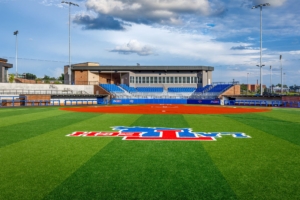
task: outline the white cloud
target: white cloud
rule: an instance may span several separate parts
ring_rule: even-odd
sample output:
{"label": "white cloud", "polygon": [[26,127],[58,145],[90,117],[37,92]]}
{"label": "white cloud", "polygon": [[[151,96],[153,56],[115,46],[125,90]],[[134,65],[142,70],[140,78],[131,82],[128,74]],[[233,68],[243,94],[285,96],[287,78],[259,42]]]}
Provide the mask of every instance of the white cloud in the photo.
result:
{"label": "white cloud", "polygon": [[296,51],[290,51],[289,54],[294,55],[300,55],[300,50]]}
{"label": "white cloud", "polygon": [[274,7],[281,6],[287,1],[285,0],[268,0],[270,1],[266,0],[253,0],[253,5],[256,5],[266,3],[270,3],[271,5],[272,6],[276,6]]}
{"label": "white cloud", "polygon": [[208,0],[162,0],[158,1],[140,0],[109,0],[111,1],[103,0],[87,0],[86,5],[87,8],[101,14],[104,14],[118,18],[119,18],[125,21],[138,23],[149,24],[155,23],[164,24],[181,24],[181,15],[189,14],[194,14],[209,15],[212,11],[209,4]]}
{"label": "white cloud", "polygon": [[121,54],[131,54],[135,53],[141,56],[145,56],[153,54],[153,48],[147,45],[144,45],[139,42],[136,40],[130,40],[127,44],[119,45],[121,46],[117,46],[110,52],[117,52]]}

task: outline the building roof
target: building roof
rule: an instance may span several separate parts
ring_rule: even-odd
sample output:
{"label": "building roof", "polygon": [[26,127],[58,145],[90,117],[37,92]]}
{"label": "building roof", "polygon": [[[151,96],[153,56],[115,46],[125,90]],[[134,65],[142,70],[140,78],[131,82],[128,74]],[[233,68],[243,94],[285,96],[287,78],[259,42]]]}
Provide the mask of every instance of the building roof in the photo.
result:
{"label": "building roof", "polygon": [[13,67],[13,65],[9,63],[7,63],[7,59],[0,58],[0,67],[11,68]]}
{"label": "building roof", "polygon": [[108,65],[99,65],[99,63],[94,63],[89,62],[85,63],[82,63],[70,65],[72,66],[72,70],[80,70],[101,71],[199,71],[203,70],[212,71],[214,70],[214,67],[208,66],[190,66],[186,65],[176,66],[161,66],[157,65],[153,66],[154,65],[144,66],[138,65],[128,66]]}
{"label": "building roof", "polygon": [[8,61],[6,60],[8,59],[0,58],[0,62],[5,62],[6,63]]}

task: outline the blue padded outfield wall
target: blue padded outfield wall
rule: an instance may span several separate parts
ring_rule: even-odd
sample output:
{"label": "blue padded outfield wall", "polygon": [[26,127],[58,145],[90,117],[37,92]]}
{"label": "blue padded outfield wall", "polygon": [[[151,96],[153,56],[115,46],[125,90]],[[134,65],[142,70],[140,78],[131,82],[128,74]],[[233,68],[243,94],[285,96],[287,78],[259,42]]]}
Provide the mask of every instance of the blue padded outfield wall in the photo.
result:
{"label": "blue padded outfield wall", "polygon": [[113,104],[207,104],[220,105],[220,100],[216,99],[218,100],[212,99],[214,100],[204,100],[186,99],[112,99],[110,103]]}
{"label": "blue padded outfield wall", "polygon": [[187,100],[185,99],[112,99],[111,102],[111,104],[187,104]]}
{"label": "blue padded outfield wall", "polygon": [[203,104],[216,105],[220,105],[220,101],[219,99],[215,99],[207,100],[208,99],[203,100],[189,99],[187,100],[187,104]]}

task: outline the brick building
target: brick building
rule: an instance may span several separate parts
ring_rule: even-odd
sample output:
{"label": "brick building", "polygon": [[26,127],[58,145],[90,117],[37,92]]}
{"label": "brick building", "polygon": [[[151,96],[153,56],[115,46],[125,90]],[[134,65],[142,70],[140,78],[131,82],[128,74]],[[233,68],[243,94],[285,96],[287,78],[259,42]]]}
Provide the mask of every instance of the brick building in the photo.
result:
{"label": "brick building", "polygon": [[[113,65],[109,66],[108,65],[102,66],[97,63],[89,62],[84,63],[73,64],[71,68],[71,78],[72,84],[79,85],[84,85],[113,84],[126,84],[132,87],[144,87],[142,86],[162,87],[166,88],[171,86],[180,87],[201,87],[212,83],[212,72],[215,68],[208,66],[142,66],[138,65],[134,66],[117,66]],[[64,81],[66,84],[69,82],[68,65],[64,67]]]}

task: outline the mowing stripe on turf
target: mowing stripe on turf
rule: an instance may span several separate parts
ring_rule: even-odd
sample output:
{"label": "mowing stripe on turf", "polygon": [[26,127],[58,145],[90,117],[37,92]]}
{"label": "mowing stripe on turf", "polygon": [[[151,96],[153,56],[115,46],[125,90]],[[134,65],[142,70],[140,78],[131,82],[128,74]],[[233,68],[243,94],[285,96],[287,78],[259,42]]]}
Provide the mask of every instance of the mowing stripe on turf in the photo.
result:
{"label": "mowing stripe on turf", "polygon": [[292,112],[280,110],[276,109],[278,110],[273,110],[272,112],[268,112],[256,113],[260,115],[269,117],[278,119],[280,120],[287,121],[295,123],[299,123],[300,125],[300,112]]}
{"label": "mowing stripe on turf", "polygon": [[[230,118],[248,125],[257,129],[273,135],[287,141],[300,146],[300,123],[298,123],[287,121],[289,117],[290,116],[286,116],[286,120],[283,120],[278,119],[274,117],[262,116],[264,115],[256,114],[248,114],[246,115],[228,115],[226,116]],[[282,112],[282,116],[284,117],[285,115]]]}
{"label": "mowing stripe on turf", "polygon": [[[46,110],[50,110],[47,108],[37,108],[25,109],[21,109],[16,108],[12,109],[10,111],[6,112],[0,112],[0,121],[5,120],[6,117],[21,115],[31,113],[35,113],[44,112]],[[2,110],[1,108],[0,111],[2,111]],[[6,109],[3,109],[3,111],[4,110]]]}
{"label": "mowing stripe on turf", "polygon": [[66,113],[64,112],[60,112],[57,110],[56,109],[54,110],[50,109],[52,110],[45,110],[42,112],[35,113],[37,112],[31,113],[31,112],[27,114],[17,115],[6,117],[3,119],[1,119],[0,128],[2,127],[11,125],[16,124],[23,123],[35,120],[56,116],[61,115]]}
{"label": "mowing stripe on turf", "polygon": [[[65,135],[76,130],[85,130],[89,131],[96,130],[111,130],[108,128],[116,123],[122,123],[129,126],[139,115],[129,117],[120,115],[105,115],[88,113],[76,123],[66,126],[62,125],[57,129],[35,137],[1,148],[0,155],[0,199],[41,199],[62,182],[91,157],[109,143],[114,138],[90,138],[86,137],[82,138],[66,137]],[[84,113],[73,113],[74,120]]]}
{"label": "mowing stripe on turf", "polygon": [[[34,137],[62,127],[77,123],[85,119],[90,118],[95,116],[95,114],[93,114],[81,113],[76,115],[73,113],[66,113],[61,115],[55,116],[53,116],[46,118],[39,119],[26,122],[22,123],[15,124],[8,126],[0,127],[0,147],[6,146],[7,145]],[[56,111],[59,113],[62,111]]]}
{"label": "mowing stripe on turf", "polygon": [[[244,132],[252,137],[251,139],[235,139],[230,136],[225,136],[218,138],[216,142],[208,143],[202,143],[216,165],[230,184],[231,187],[240,199],[296,199],[300,194],[298,189],[300,186],[298,179],[300,176],[300,171],[297,169],[300,164],[299,154],[300,148],[296,145],[262,131],[245,123],[249,119],[244,119],[240,121],[236,121],[237,115],[229,115],[225,116],[221,115],[185,115],[186,120],[198,131],[233,131]],[[245,117],[249,115],[239,115]]]}
{"label": "mowing stripe on turf", "polygon": [[[119,138],[115,138],[112,142],[96,154],[70,177],[44,199],[152,199],[236,199],[235,195],[220,172],[218,170],[207,153],[204,149],[200,142],[179,142],[170,141],[166,142],[156,141],[124,141]],[[181,115],[143,115],[130,126],[172,127],[185,128],[189,126]]]}

